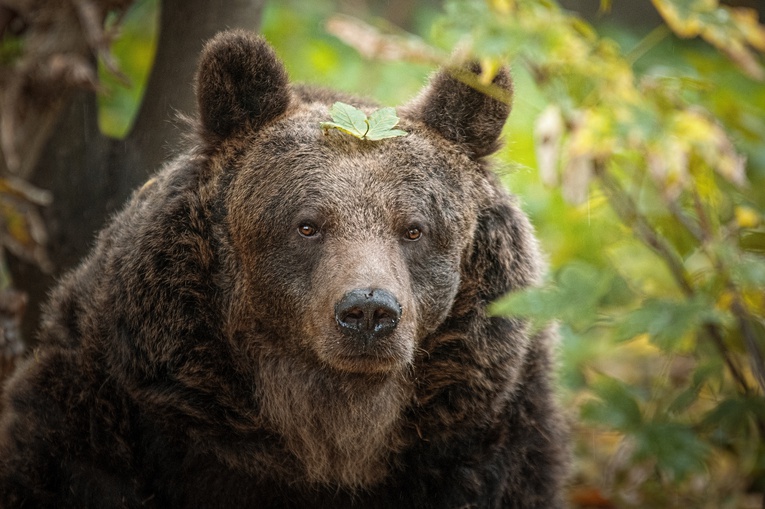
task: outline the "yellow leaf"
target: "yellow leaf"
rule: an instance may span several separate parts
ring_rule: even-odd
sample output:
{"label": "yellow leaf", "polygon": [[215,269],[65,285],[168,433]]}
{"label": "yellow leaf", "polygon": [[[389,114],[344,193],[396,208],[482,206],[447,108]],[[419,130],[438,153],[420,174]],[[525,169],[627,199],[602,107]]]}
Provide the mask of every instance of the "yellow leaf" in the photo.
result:
{"label": "yellow leaf", "polygon": [[754,9],[736,8],[731,10],[731,15],[735,23],[739,28],[749,44],[760,51],[765,53],[765,27],[759,24],[757,13]]}
{"label": "yellow leaf", "polygon": [[741,228],[756,228],[760,223],[761,219],[757,211],[749,207],[743,206],[737,206],[734,210],[735,218],[737,225]]}
{"label": "yellow leaf", "polygon": [[515,8],[515,4],[514,0],[489,0],[489,4],[492,9],[501,14],[506,15],[510,14]]}

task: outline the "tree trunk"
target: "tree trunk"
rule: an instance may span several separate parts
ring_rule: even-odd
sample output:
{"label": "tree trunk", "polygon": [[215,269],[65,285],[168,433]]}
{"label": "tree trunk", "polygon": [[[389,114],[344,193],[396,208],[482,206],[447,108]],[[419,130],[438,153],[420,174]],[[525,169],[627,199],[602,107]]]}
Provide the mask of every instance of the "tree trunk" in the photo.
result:
{"label": "tree trunk", "polygon": [[40,307],[56,277],[75,266],[91,247],[96,233],[129,196],[132,190],[154,173],[177,149],[182,134],[174,121],[178,112],[190,115],[194,113],[195,102],[192,84],[198,56],[205,41],[221,30],[227,28],[258,29],[264,0],[162,0],[162,7],[159,36],[155,61],[135,125],[125,140],[114,140],[101,134],[98,127],[95,94],[78,90],[64,109],[29,179],[35,186],[52,191],[54,202],[44,212],[49,238],[48,252],[53,265],[52,274],[44,274],[37,267],[9,256],[9,263],[15,286],[29,294],[29,305],[22,328],[27,345],[33,344],[40,313]]}

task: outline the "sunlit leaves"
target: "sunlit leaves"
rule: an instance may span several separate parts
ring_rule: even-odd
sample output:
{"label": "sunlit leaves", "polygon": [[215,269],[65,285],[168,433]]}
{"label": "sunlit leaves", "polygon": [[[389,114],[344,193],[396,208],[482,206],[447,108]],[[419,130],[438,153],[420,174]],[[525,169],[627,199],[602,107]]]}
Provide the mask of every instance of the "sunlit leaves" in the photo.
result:
{"label": "sunlit leaves", "polygon": [[597,398],[587,402],[582,406],[581,413],[582,417],[600,426],[605,426],[622,431],[627,431],[639,429],[643,422],[643,418],[638,401],[634,394],[626,384],[614,378],[603,376],[591,384],[592,391]]}
{"label": "sunlit leaves", "polygon": [[717,0],[652,0],[657,9],[662,15],[669,26],[681,37],[693,37],[700,36],[726,54],[752,77],[762,80],[765,76],[765,71],[755,52],[765,52],[765,29],[758,23],[756,10],[720,6]]}
{"label": "sunlit leaves", "polygon": [[650,79],[637,79],[630,64],[622,55],[618,46],[606,39],[599,39],[586,23],[561,11],[555,4],[527,0],[509,3],[451,2],[447,5],[447,14],[437,27],[436,33],[445,41],[457,43],[482,57],[482,61],[494,64],[502,57],[519,59],[527,66],[539,85],[550,93],[553,103],[540,117],[537,126],[538,158],[543,177],[547,183],[561,182],[564,195],[573,203],[582,203],[587,197],[594,163],[618,156],[641,160],[668,201],[676,199],[681,191],[691,186],[696,166],[703,165],[737,185],[745,184],[744,158],[735,148],[728,135],[708,113],[684,103],[681,93],[683,86],[697,87],[693,81]]}
{"label": "sunlit leaves", "polygon": [[[123,138],[128,135],[138,113],[137,105],[141,102],[156,51],[159,28],[159,0],[139,0],[134,2],[119,20],[119,30],[115,30],[115,34],[110,49],[127,81],[111,72],[103,62],[99,62],[99,81],[104,91],[98,95],[99,117],[99,127],[104,134],[116,138]],[[110,15],[106,23],[115,22]]]}

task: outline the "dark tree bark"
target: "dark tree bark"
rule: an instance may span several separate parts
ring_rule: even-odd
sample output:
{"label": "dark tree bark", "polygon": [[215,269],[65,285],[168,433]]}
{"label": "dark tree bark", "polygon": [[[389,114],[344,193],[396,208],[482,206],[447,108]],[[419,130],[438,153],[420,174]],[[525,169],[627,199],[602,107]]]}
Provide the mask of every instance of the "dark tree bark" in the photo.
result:
{"label": "dark tree bark", "polygon": [[220,30],[227,28],[258,29],[264,0],[162,0],[161,22],[156,56],[142,104],[133,129],[125,140],[116,140],[103,136],[98,129],[96,99],[93,93],[82,90],[76,91],[58,119],[52,133],[28,179],[34,184],[53,193],[53,204],[44,211],[49,237],[48,253],[52,264],[52,273],[46,274],[30,263],[11,259],[9,263],[15,286],[29,295],[29,304],[22,329],[27,343],[32,345],[39,317],[39,309],[56,277],[75,266],[88,251],[98,231],[108,217],[122,205],[133,189],[142,183],[170,157],[178,147],[181,133],[174,120],[178,112],[190,115],[194,113],[195,105],[192,84],[198,56],[204,42]]}

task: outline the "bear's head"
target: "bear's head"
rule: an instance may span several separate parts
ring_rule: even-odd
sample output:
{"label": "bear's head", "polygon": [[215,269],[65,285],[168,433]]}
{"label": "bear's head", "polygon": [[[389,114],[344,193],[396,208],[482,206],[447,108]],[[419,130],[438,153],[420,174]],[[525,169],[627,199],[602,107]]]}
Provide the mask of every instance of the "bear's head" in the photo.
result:
{"label": "bear's head", "polygon": [[[220,166],[225,192],[223,217],[231,251],[230,261],[238,272],[231,313],[232,333],[250,356],[285,356],[297,365],[320,366],[339,373],[382,375],[399,373],[411,367],[423,339],[438,329],[451,314],[470,263],[480,212],[494,200],[497,190],[481,159],[494,151],[510,107],[462,83],[446,70],[439,72],[418,98],[398,110],[405,136],[376,141],[362,140],[336,130],[324,131],[319,124],[329,120],[333,100],[351,102],[370,115],[376,106],[332,93],[291,86],[281,63],[262,39],[236,30],[219,35],[205,46],[196,81],[201,136],[206,154]],[[509,98],[512,84],[505,70],[493,82]]]}
{"label": "bear's head", "polygon": [[[477,66],[438,72],[417,98],[397,109],[404,136],[375,141],[362,140],[337,130],[322,130],[335,100],[350,103],[370,115],[378,106],[349,96],[290,84],[282,64],[262,38],[242,31],[228,31],[213,38],[202,52],[196,82],[199,112],[190,150],[171,163],[140,191],[101,237],[95,253],[56,297],[47,335],[66,334],[59,324],[72,324],[70,336],[97,342],[87,347],[154,420],[184,430],[197,444],[231,464],[272,476],[276,464],[284,466],[282,474],[346,486],[365,486],[383,477],[395,455],[428,430],[445,429],[439,418],[482,419],[501,408],[495,400],[510,397],[530,341],[523,323],[487,316],[484,305],[507,292],[533,283],[539,275],[539,258],[529,223],[483,161],[497,148],[512,89],[506,70],[494,77],[494,90],[507,100],[499,101],[463,83],[465,76],[477,81]],[[273,461],[263,462],[264,451],[272,446]],[[71,319],[83,307],[89,309],[78,322]],[[450,410],[427,409],[442,402]]]}

